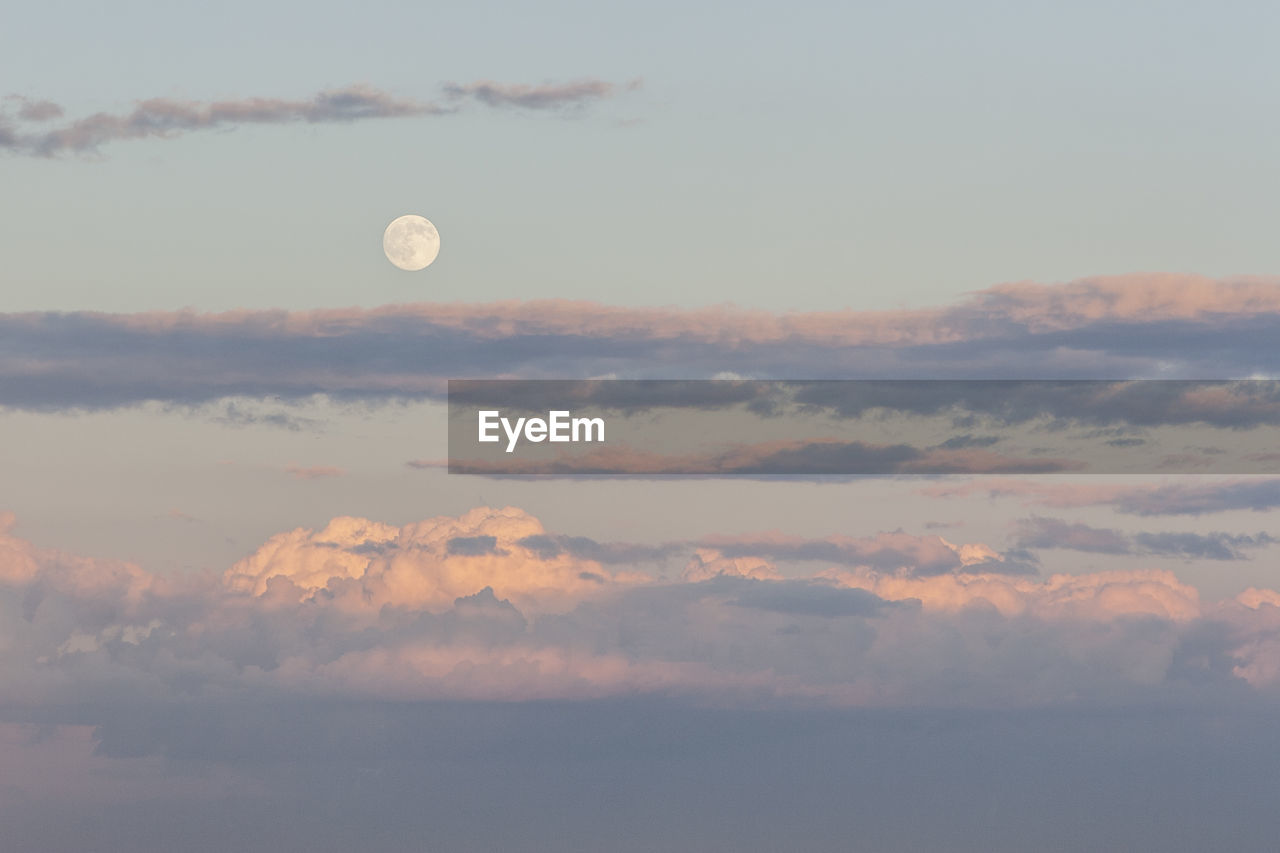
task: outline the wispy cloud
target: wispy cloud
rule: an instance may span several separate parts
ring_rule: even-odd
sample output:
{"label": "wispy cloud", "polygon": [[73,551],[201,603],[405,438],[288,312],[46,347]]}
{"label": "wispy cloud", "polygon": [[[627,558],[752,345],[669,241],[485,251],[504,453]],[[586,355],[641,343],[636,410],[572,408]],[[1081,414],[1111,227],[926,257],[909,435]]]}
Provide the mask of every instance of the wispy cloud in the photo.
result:
{"label": "wispy cloud", "polygon": [[319,92],[311,98],[296,100],[260,97],[203,102],[160,97],[141,101],[130,111],[123,113],[100,112],[50,128],[42,124],[64,116],[65,110],[54,102],[11,95],[3,101],[15,106],[12,116],[0,106],[0,149],[16,154],[48,157],[64,153],[94,152],[110,142],[155,138],[173,138],[192,131],[257,124],[344,123],[381,118],[436,116],[456,112],[469,101],[491,107],[515,106],[528,109],[553,110],[585,105],[635,87],[588,79],[560,85],[528,86],[485,81],[462,85],[450,83],[441,88],[443,102],[400,97],[364,84]]}
{"label": "wispy cloud", "polygon": [[1095,527],[1087,524],[1037,516],[1021,520],[1017,526],[1014,540],[1016,547],[1059,549],[1114,555],[1140,554],[1188,559],[1235,560],[1247,559],[1246,551],[1274,545],[1278,540],[1264,532],[1253,535],[1219,532],[1198,533],[1181,531],[1127,533],[1116,529]]}
{"label": "wispy cloud", "polygon": [[993,498],[1017,499],[1024,504],[1060,508],[1107,506],[1121,513],[1140,516],[1197,516],[1241,510],[1264,512],[1280,506],[1280,477],[1251,477],[1209,483],[1181,482],[1152,485],[1135,485],[1056,483],[1025,479],[984,479],[958,483],[936,484],[922,488],[922,494],[943,498],[980,494]]}
{"label": "wispy cloud", "polygon": [[10,103],[16,105],[16,114],[19,119],[32,122],[39,122],[61,117],[64,113],[63,107],[49,100],[32,99],[17,95],[10,95],[0,100],[0,112],[4,109],[4,103]]}
{"label": "wispy cloud", "polygon": [[594,101],[612,96],[621,91],[631,91],[640,87],[641,81],[637,79],[621,85],[595,79],[584,79],[562,84],[546,84],[537,86],[480,81],[467,84],[448,83],[444,87],[444,94],[451,100],[473,99],[492,107],[512,106],[538,110],[552,110],[572,106],[581,106]]}

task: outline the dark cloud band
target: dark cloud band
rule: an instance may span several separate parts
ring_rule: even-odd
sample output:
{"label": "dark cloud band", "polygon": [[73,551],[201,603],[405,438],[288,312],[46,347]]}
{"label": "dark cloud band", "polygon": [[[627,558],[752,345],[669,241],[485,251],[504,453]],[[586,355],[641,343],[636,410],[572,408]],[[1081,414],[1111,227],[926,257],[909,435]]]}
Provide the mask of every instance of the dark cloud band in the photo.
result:
{"label": "dark cloud band", "polygon": [[[443,397],[447,378],[494,376],[571,379],[612,374],[620,378],[704,379],[728,373],[753,378],[896,379],[1206,378],[1280,376],[1280,283],[1270,280],[1219,281],[1187,276],[1131,276],[1058,285],[991,288],[951,307],[908,311],[783,314],[729,309],[683,310],[615,307],[594,303],[561,301],[395,305],[378,308],[290,311],[0,314],[0,406],[37,410],[102,409],[153,401],[192,406],[230,397],[272,397],[287,401],[323,394],[336,399],[374,401]],[[980,451],[986,434],[968,427],[951,436]],[[1024,396],[1019,406],[1035,408],[1035,400]],[[1113,434],[1107,440],[1133,439],[1133,435]]]}

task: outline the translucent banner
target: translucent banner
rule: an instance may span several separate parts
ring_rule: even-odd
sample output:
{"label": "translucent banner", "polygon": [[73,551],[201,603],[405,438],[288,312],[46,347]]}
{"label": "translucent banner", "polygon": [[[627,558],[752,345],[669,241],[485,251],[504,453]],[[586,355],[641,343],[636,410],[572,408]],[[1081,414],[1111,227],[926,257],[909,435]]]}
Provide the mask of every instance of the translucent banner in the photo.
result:
{"label": "translucent banner", "polygon": [[1280,380],[1039,380],[453,380],[449,382],[449,472],[495,476],[772,476],[1105,473],[1193,473],[1216,474],[1280,473]]}

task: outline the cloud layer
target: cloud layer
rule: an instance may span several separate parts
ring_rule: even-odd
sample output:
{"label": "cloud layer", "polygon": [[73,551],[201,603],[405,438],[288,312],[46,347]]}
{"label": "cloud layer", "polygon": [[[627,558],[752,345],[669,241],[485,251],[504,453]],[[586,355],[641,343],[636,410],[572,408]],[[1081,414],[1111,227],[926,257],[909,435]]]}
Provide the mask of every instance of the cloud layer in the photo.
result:
{"label": "cloud layer", "polygon": [[1089,279],[1062,285],[1013,285],[990,288],[952,307],[903,311],[779,314],[723,308],[695,310],[627,308],[559,301],[395,305],[364,310],[101,313],[94,312],[0,314],[0,405],[27,409],[108,408],[155,400],[180,404],[200,404],[232,396],[302,398],[322,393],[340,399],[384,400],[442,395],[446,379],[463,377],[584,378],[609,374],[624,378],[708,378],[728,372],[763,378],[1229,378],[1280,374],[1280,283],[1273,280],[1222,280],[1166,275]]}
{"label": "cloud layer", "polygon": [[[777,536],[707,539],[683,554],[669,546],[634,554],[641,560],[684,560],[675,579],[639,561],[594,558],[624,551],[550,532],[522,510],[480,508],[458,517],[441,517],[399,527],[357,518],[335,518],[323,529],[282,532],[222,574],[157,576],[125,563],[73,557],[0,533],[0,645],[4,647],[0,715],[97,706],[124,691],[142,703],[247,691],[256,696],[391,701],[504,701],[671,697],[732,708],[746,701],[802,706],[1041,707],[1087,702],[1198,702],[1273,696],[1280,679],[1280,591],[1256,588],[1228,601],[1209,602],[1165,569],[1041,576],[1014,552],[899,533],[808,541]],[[816,572],[785,571],[775,559],[817,562]]]}

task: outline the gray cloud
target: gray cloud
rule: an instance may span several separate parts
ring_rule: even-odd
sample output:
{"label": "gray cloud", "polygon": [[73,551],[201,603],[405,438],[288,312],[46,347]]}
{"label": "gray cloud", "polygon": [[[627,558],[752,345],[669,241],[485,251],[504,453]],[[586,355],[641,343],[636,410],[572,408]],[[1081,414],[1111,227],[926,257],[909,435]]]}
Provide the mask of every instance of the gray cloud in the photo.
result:
{"label": "gray cloud", "polygon": [[727,559],[756,558],[771,562],[811,562],[831,566],[862,567],[909,576],[928,576],[951,573],[1036,574],[1038,567],[1034,555],[1015,549],[991,559],[965,561],[961,548],[950,544],[938,536],[913,536],[900,530],[871,537],[834,537],[814,539],[773,536],[712,537],[650,544],[626,542],[601,542],[587,537],[552,534],[539,534],[521,538],[515,542],[544,561],[565,554],[611,566],[666,562],[675,558],[689,560],[700,548]]}
{"label": "gray cloud", "polygon": [[451,555],[470,556],[478,556],[499,553],[494,536],[485,535],[457,537],[450,538],[447,542],[447,553]]}
{"label": "gray cloud", "polygon": [[1117,530],[1096,528],[1082,523],[1069,523],[1060,519],[1037,517],[1020,521],[1014,540],[1019,548],[1060,548],[1086,552],[1110,554],[1126,554],[1132,552],[1132,544],[1129,537]]}
{"label": "gray cloud", "polygon": [[106,143],[151,138],[172,138],[192,131],[257,124],[319,123],[344,123],[371,119],[442,115],[456,111],[465,100],[492,107],[514,105],[537,109],[550,109],[590,103],[634,86],[619,87],[605,81],[583,80],[568,84],[536,87],[480,82],[466,85],[448,84],[442,88],[448,104],[398,97],[364,84],[319,92],[310,99],[253,98],[200,102],[163,98],[144,99],[126,114],[96,113],[50,129],[25,127],[62,117],[64,109],[56,103],[11,96],[7,100],[18,105],[13,118],[0,113],[0,148],[16,154],[48,157],[59,154],[95,152]]}
{"label": "gray cloud", "polygon": [[32,122],[39,122],[61,117],[65,112],[60,105],[47,100],[26,98],[22,96],[10,95],[2,100],[17,104],[16,114],[19,119]]}
{"label": "gray cloud", "polygon": [[[53,725],[31,726],[24,752],[7,742],[6,763],[19,755],[62,774],[57,796],[41,796],[26,767],[12,767],[19,784],[0,797],[0,821],[26,851],[128,850],[132,853],[172,853],[176,837],[189,853],[306,851],[397,853],[428,838],[433,849],[538,853],[608,849],[628,853],[698,849],[766,853],[784,849],[839,853],[855,845],[876,850],[946,850],[955,853],[1023,853],[1028,850],[1102,849],[1259,851],[1274,842],[1274,798],[1267,796],[1280,743],[1271,709],[1209,707],[1168,713],[1145,706],[1031,710],[709,708],[668,699],[522,703],[416,703],[337,700],[277,701],[239,694],[230,699],[81,710],[99,720],[96,743]],[[68,742],[85,749],[82,765],[67,762]]]}
{"label": "gray cloud", "polygon": [[1109,502],[1120,512],[1143,516],[1172,515],[1189,515],[1193,516],[1238,510],[1261,512],[1280,507],[1280,479],[1268,479],[1200,485],[1190,483],[1174,484],[1148,490],[1134,490],[1116,497]]}
{"label": "gray cloud", "polygon": [[1277,540],[1268,534],[1260,533],[1253,535],[1216,532],[1201,534],[1186,532],[1136,533],[1133,538],[1136,545],[1147,552],[1156,555],[1176,556],[1191,559],[1236,560],[1247,558],[1243,551],[1274,545]]}
{"label": "gray cloud", "polygon": [[1081,523],[1070,523],[1056,518],[1034,517],[1019,521],[1014,541],[1019,548],[1048,548],[1117,555],[1136,554],[1177,557],[1187,559],[1240,560],[1249,558],[1245,551],[1274,545],[1277,540],[1265,532],[1252,535],[1218,532],[1201,533],[1187,532],[1141,532],[1130,534],[1114,529],[1099,528]]}
{"label": "gray cloud", "polygon": [[1063,508],[1093,506],[1109,507],[1120,513],[1145,517],[1168,516],[1197,516],[1235,511],[1266,512],[1280,506],[1280,477],[1252,477],[1251,478],[1202,483],[1184,481],[1154,486],[1100,486],[1012,480],[983,480],[965,484],[926,488],[923,492],[941,498],[982,492],[993,498],[1017,497],[1027,504]]}
{"label": "gray cloud", "polygon": [[[626,378],[706,378],[728,371],[759,377],[908,378],[924,375],[947,378],[1033,377],[1105,378],[1177,374],[1190,379],[1280,372],[1280,284],[1171,278],[1156,294],[1168,300],[1189,292],[1187,307],[1172,311],[1154,298],[1110,315],[1068,310],[1071,300],[1090,304],[1141,285],[1140,278],[1079,281],[1068,286],[986,291],[951,308],[901,312],[843,312],[783,315],[715,309],[688,311],[616,308],[586,303],[541,302],[486,305],[411,305],[319,311],[155,312],[140,314],[42,313],[0,314],[0,405],[37,410],[109,408],[156,400],[189,406],[237,396],[295,399],[316,395],[377,401],[442,395],[448,377],[502,375],[526,378],[583,378],[607,372]],[[1171,398],[1144,402],[1155,418],[1226,417],[1211,402]],[[1224,429],[1273,418],[1277,400],[1259,400],[1234,407]],[[1124,417],[1125,406],[1098,401],[1092,410],[1097,421]],[[1023,395],[1009,418],[1044,411],[1044,402]],[[876,401],[839,401],[840,412]],[[1034,311],[1060,310],[1051,323]],[[1162,393],[1154,386],[1133,394]]]}
{"label": "gray cloud", "polygon": [[479,81],[467,84],[448,83],[443,87],[446,97],[456,100],[471,98],[492,107],[514,106],[528,109],[543,110],[559,109],[568,106],[578,106],[600,99],[609,97],[621,90],[633,90],[639,87],[641,81],[635,80],[621,86],[601,80],[586,79],[563,84],[548,84],[536,86]]}
{"label": "gray cloud", "polygon": [[940,447],[946,449],[961,449],[977,447],[988,447],[997,443],[1001,440],[999,436],[977,436],[966,434],[954,436],[941,443]]}
{"label": "gray cloud", "polygon": [[662,561],[689,549],[688,543],[665,543],[654,545],[634,543],[600,542],[587,537],[543,534],[536,534],[520,538],[516,544],[529,550],[544,560],[564,554],[609,565]]}

